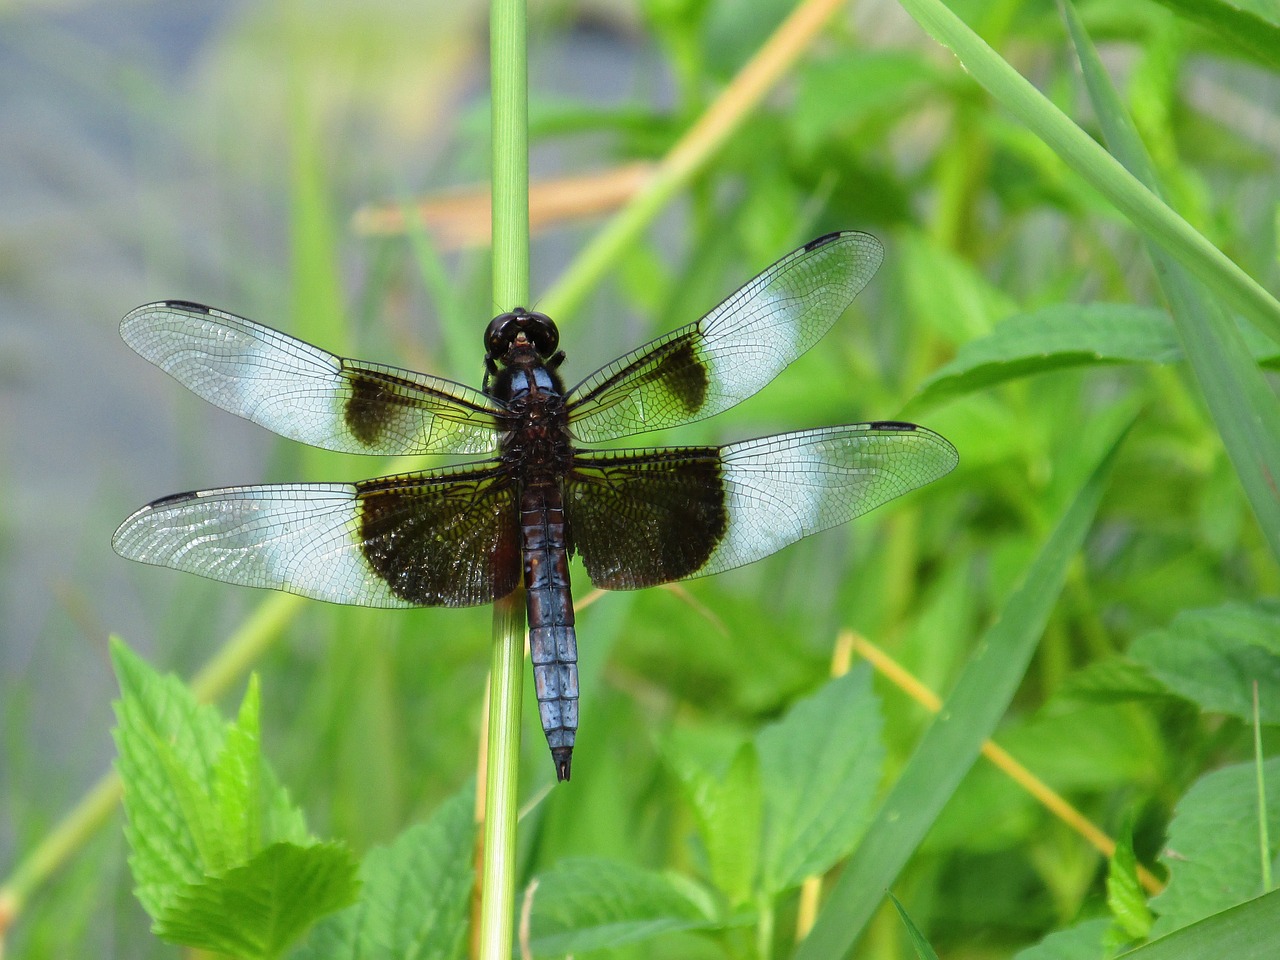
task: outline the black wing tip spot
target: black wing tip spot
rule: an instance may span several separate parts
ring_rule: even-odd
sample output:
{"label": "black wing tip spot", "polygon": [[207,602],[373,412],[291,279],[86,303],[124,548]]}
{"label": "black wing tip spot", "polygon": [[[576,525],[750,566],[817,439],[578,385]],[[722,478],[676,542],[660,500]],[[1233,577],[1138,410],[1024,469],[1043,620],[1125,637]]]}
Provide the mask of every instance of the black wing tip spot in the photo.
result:
{"label": "black wing tip spot", "polygon": [[185,502],[197,500],[203,495],[201,491],[187,491],[168,495],[152,501],[146,505],[145,510],[153,510],[171,506]]}
{"label": "black wing tip spot", "polygon": [[834,242],[847,235],[847,232],[835,231],[823,235],[812,240],[805,244],[803,248],[805,252],[810,252],[824,246]]}
{"label": "black wing tip spot", "polygon": [[207,305],[182,299],[168,299],[160,302],[164,306],[177,309],[182,309],[205,314],[209,314],[213,309]]}
{"label": "black wing tip spot", "polygon": [[907,422],[890,420],[884,420],[882,421],[876,421],[869,424],[870,429],[899,431],[904,432],[913,432],[921,428],[916,424]]}

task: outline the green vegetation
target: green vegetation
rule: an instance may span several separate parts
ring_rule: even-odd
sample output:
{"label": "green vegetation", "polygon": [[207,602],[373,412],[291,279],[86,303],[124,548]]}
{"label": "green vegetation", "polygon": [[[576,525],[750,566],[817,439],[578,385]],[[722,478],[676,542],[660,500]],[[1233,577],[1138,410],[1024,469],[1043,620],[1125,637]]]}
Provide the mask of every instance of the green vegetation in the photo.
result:
{"label": "green vegetation", "polygon": [[[531,142],[563,175],[645,157],[660,162],[711,107],[732,118],[723,137],[695,135],[618,219],[534,233],[533,241],[582,251],[559,281],[533,270],[533,304],[559,321],[568,379],[701,313],[781,254],[829,229],[864,228],[885,241],[887,264],[829,336],[751,402],[661,440],[696,443],[855,420],[910,418],[942,433],[960,450],[960,467],[941,482],[744,570],[668,590],[606,594],[579,613],[583,700],[573,781],[557,786],[528,694],[520,759],[516,924],[533,957],[704,958],[1101,958],[1132,948],[1135,960],[1272,957],[1280,907],[1271,876],[1280,845],[1280,406],[1278,402],[1280,249],[1280,19],[1262,2],[954,3],[965,24],[934,0],[855,6],[838,14],[762,98],[713,103],[791,10],[791,2],[645,0],[642,35],[573,33],[572,7],[537,10],[531,23]],[[466,957],[471,938],[476,760],[490,638],[490,610],[366,611],[261,595],[166,572],[133,571],[161,664],[218,664],[191,688],[146,666],[131,635],[112,649],[121,690],[115,733],[126,815],[93,827],[114,796],[104,786],[75,830],[52,832],[83,786],[58,784],[66,803],[13,803],[24,862],[0,879],[17,915],[4,943],[8,956],[178,956],[177,943],[240,957]],[[479,383],[480,336],[493,311],[484,253],[444,251],[430,221],[375,239],[344,227],[355,204],[408,197],[429,183],[483,181],[487,103],[425,135],[414,126],[469,26],[377,4],[343,11],[303,1],[228,22],[180,94],[133,76],[128,100],[142,126],[185,106],[184,147],[237,184],[273,198],[259,213],[289,238],[278,277],[245,259],[226,306],[332,349]],[[551,67],[602,37],[652,53],[620,101],[548,88]],[[1116,841],[1105,855],[979,754],[990,737]],[[838,636],[849,631],[888,654],[943,700],[936,717],[863,662],[832,678]],[[357,478],[403,468],[281,444],[263,480]],[[190,279],[194,255],[160,242],[167,220],[147,244],[158,267]],[[428,177],[393,150],[436,148],[451,138]],[[103,516],[122,515],[143,498],[114,490]],[[675,83],[670,107],[649,96],[660,70]],[[251,171],[275,150],[290,159],[264,180]],[[578,601],[591,589],[575,568]]]}

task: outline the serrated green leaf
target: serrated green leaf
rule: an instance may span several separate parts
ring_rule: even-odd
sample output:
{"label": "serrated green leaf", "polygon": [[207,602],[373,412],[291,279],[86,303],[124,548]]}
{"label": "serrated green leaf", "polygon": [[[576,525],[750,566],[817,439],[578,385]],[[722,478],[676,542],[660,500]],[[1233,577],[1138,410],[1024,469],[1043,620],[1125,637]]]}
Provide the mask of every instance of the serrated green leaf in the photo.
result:
{"label": "serrated green leaf", "polygon": [[[1129,304],[1093,303],[1089,304],[1057,304],[1006,318],[987,336],[961,344],[955,358],[926,380],[912,406],[936,405],[965,394],[1038,373],[1081,366],[1141,363],[1170,364],[1185,359],[1177,332],[1166,311]],[[1274,342],[1250,328],[1239,330],[1255,360],[1267,367],[1280,366],[1280,350]]]}
{"label": "serrated green leaf", "polygon": [[[1258,799],[1256,768],[1249,762],[1208,773],[1194,784],[1178,804],[1169,827],[1166,851],[1162,860],[1171,872],[1168,887],[1150,903],[1157,916],[1152,933],[1158,937],[1257,896],[1261,892]],[[1280,837],[1280,757],[1264,761],[1269,834],[1273,838]],[[1277,853],[1275,838],[1266,856],[1273,859]]]}
{"label": "serrated green leaf", "polygon": [[252,678],[236,724],[224,725],[213,708],[199,705],[187,687],[172,675],[160,675],[118,641],[113,641],[112,654],[123,695],[116,705],[118,721],[114,734],[118,751],[117,766],[123,783],[131,866],[140,903],[155,920],[171,914],[177,896],[250,861],[264,843],[281,839],[304,845],[308,838],[302,816],[261,760],[258,733],[259,700],[256,682]]}
{"label": "serrated green leaf", "polygon": [[123,783],[130,859],[138,899],[152,917],[159,915],[176,884],[198,881],[205,873],[195,829],[183,809],[193,806],[194,783],[207,776],[221,746],[223,731],[215,710],[200,706],[176,677],[159,675],[115,637],[110,652],[122,695],[114,705],[118,723],[113,732],[118,754],[116,764]]}
{"label": "serrated green leaf", "polygon": [[1130,657],[1144,666],[1170,690],[1206,711],[1225,713],[1251,722],[1253,714],[1253,684],[1258,686],[1261,721],[1265,724],[1280,724],[1280,602],[1259,601],[1251,604],[1233,602],[1210,608],[1180,612],[1166,628],[1150,631],[1138,637],[1129,648]]}
{"label": "serrated green leaf", "polygon": [[261,768],[264,797],[262,823],[263,842],[286,842],[305,846],[312,837],[307,828],[303,812],[292,801],[287,789],[280,783],[270,766],[264,763]]}
{"label": "serrated green leaf", "polygon": [[689,887],[664,874],[644,870],[621,862],[597,858],[576,858],[562,861],[551,871],[540,876],[533,900],[530,947],[535,957],[558,956],[639,942],[672,931],[717,927],[720,923],[690,895]]}
{"label": "serrated green leaf", "polygon": [[756,739],[764,804],[764,817],[761,860],[761,886],[766,894],[775,894],[801,883],[808,876],[822,873],[849,854],[863,834],[881,776],[884,749],[880,736],[882,722],[878,701],[870,687],[870,668],[865,665],[829,682],[815,694],[794,704],[780,721],[761,730]]}
{"label": "serrated green leaf", "polygon": [[742,743],[727,763],[709,765],[669,751],[670,761],[681,781],[696,818],[699,834],[706,852],[711,879],[731,905],[742,905],[751,901],[759,858],[762,805],[758,762],[754,747],[749,743]]}
{"label": "serrated green leaf", "polygon": [[1162,310],[1123,304],[1095,303],[1091,304],[1059,304],[1011,316],[998,323],[989,335],[962,344],[955,358],[932,375],[922,387],[915,404],[937,404],[963,394],[1036,373],[1084,365],[1145,362],[1168,363],[1181,357],[1179,342],[1167,316]]}
{"label": "serrated green leaf", "polygon": [[322,921],[292,956],[293,960],[370,960],[459,960],[464,957],[473,877],[474,839],[474,790],[469,787],[443,803],[428,822],[407,829],[389,845],[370,850],[360,868],[362,887],[359,903]]}
{"label": "serrated green leaf", "polygon": [[347,847],[337,844],[316,844],[304,847],[279,842],[264,849],[246,863],[216,876],[180,888],[152,927],[157,935],[173,942],[249,960],[268,960],[279,956],[319,918],[351,903],[357,895],[356,865]]}
{"label": "serrated green leaf", "polygon": [[1094,661],[1072,674],[1054,695],[1058,698],[1103,703],[1124,702],[1164,697],[1169,695],[1168,689],[1143,666],[1126,657],[1111,656]]}
{"label": "serrated green leaf", "polygon": [[251,675],[248,688],[236,721],[227,728],[226,742],[213,767],[213,799],[215,803],[219,844],[216,855],[211,854],[206,857],[206,873],[217,874],[245,861],[262,846],[262,810],[259,801],[262,791],[259,715],[260,701],[257,675]]}
{"label": "serrated green leaf", "polygon": [[1129,941],[1145,940],[1150,934],[1153,920],[1151,913],[1147,906],[1146,896],[1137,875],[1137,860],[1132,847],[1132,823],[1128,822],[1116,838],[1115,850],[1108,863],[1107,887],[1107,903],[1115,922]]}

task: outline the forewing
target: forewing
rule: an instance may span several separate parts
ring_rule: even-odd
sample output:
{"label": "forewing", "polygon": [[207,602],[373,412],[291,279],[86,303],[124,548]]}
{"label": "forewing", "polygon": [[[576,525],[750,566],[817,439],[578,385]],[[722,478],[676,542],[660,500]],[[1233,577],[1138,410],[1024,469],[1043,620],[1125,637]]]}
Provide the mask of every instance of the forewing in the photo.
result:
{"label": "forewing", "polygon": [[612,589],[629,589],[722,572],[763,558],[801,538],[845,522],[950,472],[959,460],[953,446],[938,434],[913,424],[882,421],[776,435],[717,448],[679,448],[579,454],[570,480],[567,506],[573,540],[595,585]]}
{"label": "forewing", "polygon": [[207,401],[289,438],[335,451],[368,454],[475,454],[495,451],[504,408],[484,394],[466,386],[406,370],[341,358],[270,328],[220,310],[181,301],[165,301],[138,307],[121,322],[121,335],[133,349]]}
{"label": "forewing", "polygon": [[518,583],[521,569],[514,486],[502,468],[457,467],[434,474],[410,474],[350,484],[293,484],[235,487],[181,494],[153,502],[127,519],[114,534],[113,547],[126,558],[186,571],[229,583],[282,590],[330,602],[379,607],[466,606],[487,603],[512,591]]}
{"label": "forewing", "polygon": [[824,336],[874,274],[883,259],[883,247],[873,236],[857,232],[826,234],[780,260],[694,324],[681,328],[624,356],[588,377],[568,393],[572,434],[581,442],[598,442],[618,437],[671,427],[717,414],[753,395]]}

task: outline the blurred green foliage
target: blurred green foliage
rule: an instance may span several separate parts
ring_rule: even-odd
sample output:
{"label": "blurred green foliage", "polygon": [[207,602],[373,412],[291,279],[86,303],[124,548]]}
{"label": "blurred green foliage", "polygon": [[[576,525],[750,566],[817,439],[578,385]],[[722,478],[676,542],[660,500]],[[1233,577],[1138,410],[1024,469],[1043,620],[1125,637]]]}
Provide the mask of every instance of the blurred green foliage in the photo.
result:
{"label": "blurred green foliage", "polygon": [[[1132,418],[1099,510],[998,740],[1109,832],[1130,824],[1137,862],[1155,865],[1181,797],[1178,825],[1250,816],[1238,766],[1251,757],[1250,679],[1276,687],[1275,606],[1280,574],[1170,327],[1157,276],[1133,227],[981,89],[895,5],[852,6],[580,313],[562,324],[567,379],[697,315],[799,242],[836,228],[868,229],[887,244],[888,262],[835,331],[755,399],[678,435],[682,443],[907,414],[950,438],[962,455],[954,474],[897,504],[740,571],[673,590],[607,595],[581,614],[583,722],[572,782],[541,796],[552,776],[532,702],[526,704],[523,796],[540,798],[522,822],[522,884],[545,874],[549,892],[635,891],[629,933],[671,903],[663,936],[591,956],[672,958],[789,955],[799,895],[788,883],[759,926],[733,832],[765,830],[746,804],[737,819],[712,800],[755,795],[761,774],[738,751],[825,694],[834,636],[851,627],[945,695],[1110,440]],[[491,314],[482,254],[450,254],[434,274],[410,241],[353,238],[344,217],[355,204],[486,177],[483,97],[454,117],[443,104],[484,76],[482,9],[454,5],[344,7],[298,2],[244,7],[209,34],[175,90],[134,65],[116,89],[153,150],[180,107],[179,142],[260,204],[281,249],[265,264],[253,242],[225,261],[243,270],[219,280],[240,311],[336,350],[479,382],[480,335]],[[448,805],[473,774],[489,634],[488,610],[383,612],[308,604],[260,665],[264,749],[314,831],[367,852]],[[1175,209],[1265,287],[1278,288],[1280,78],[1221,5],[1108,0],[1079,8]],[[649,0],[635,8],[557,3],[534,9],[532,58],[535,177],[662,155],[791,7],[783,2]],[[892,887],[910,918],[942,957],[1001,958],[1090,917],[1083,957],[1106,933],[1108,861],[979,761]],[[175,956],[146,932],[117,831],[94,842],[29,904],[8,942],[9,956]],[[1097,133],[1062,19],[1053,4],[963,0],[955,11],[1071,118]],[[192,578],[137,572],[161,661],[191,668],[259,598]],[[839,736],[884,739],[883,788],[905,764],[929,717],[880,679],[876,715]],[[602,39],[632,69],[606,103],[586,89],[540,87],[538,79]],[[280,445],[263,480],[373,477],[379,465]],[[133,228],[151,263],[194,279],[193,253],[169,243],[179,212],[159,210]],[[1210,899],[1193,869],[1175,896],[1189,843],[1162,860],[1174,883],[1151,908],[1195,920]],[[896,912],[882,908],[855,955],[886,960],[914,955]],[[1204,863],[1204,876],[1230,874],[1242,897],[1261,892],[1247,835],[1237,859]],[[36,842],[55,814],[30,798],[11,806],[24,845]],[[590,241],[590,224],[533,239],[573,249]],[[33,788],[57,779],[10,743]],[[547,944],[625,942],[563,939],[564,914],[546,915]],[[729,908],[746,912],[735,927],[699,920]],[[226,222],[220,240],[233,249],[252,231]],[[1248,14],[1275,32],[1274,10]]]}

